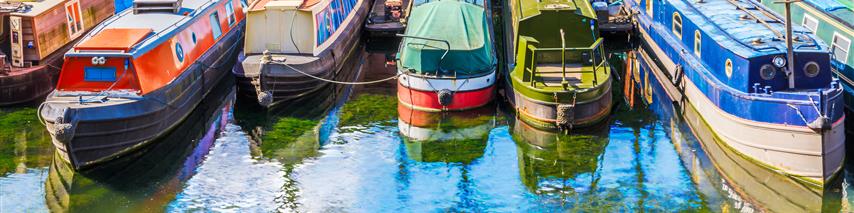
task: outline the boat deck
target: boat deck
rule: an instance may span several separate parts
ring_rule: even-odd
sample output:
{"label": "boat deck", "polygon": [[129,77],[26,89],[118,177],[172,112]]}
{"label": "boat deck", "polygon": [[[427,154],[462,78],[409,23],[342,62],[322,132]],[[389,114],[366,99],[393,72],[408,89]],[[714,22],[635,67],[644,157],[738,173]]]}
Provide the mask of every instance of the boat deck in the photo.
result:
{"label": "boat deck", "polygon": [[[744,57],[781,53],[786,52],[786,46],[784,38],[785,30],[784,21],[762,6],[749,0],[706,0],[701,3],[693,0],[671,1],[675,7],[680,9],[680,14],[702,28],[711,38],[740,55]],[[795,45],[797,50],[816,50],[816,45],[807,45],[816,42],[812,37],[807,34],[808,30],[797,24],[793,30],[798,39]],[[668,17],[674,16],[668,13]]]}
{"label": "boat deck", "polygon": [[[547,87],[561,87],[565,76],[566,81],[571,85],[580,85],[584,84],[583,77],[585,76],[580,72],[584,71],[584,67],[579,64],[568,64],[566,68],[567,73],[564,77],[562,70],[561,64],[543,64],[537,67],[537,75],[540,79],[538,82]],[[588,75],[587,78],[592,78],[593,75]],[[592,84],[592,79],[590,81]]]}

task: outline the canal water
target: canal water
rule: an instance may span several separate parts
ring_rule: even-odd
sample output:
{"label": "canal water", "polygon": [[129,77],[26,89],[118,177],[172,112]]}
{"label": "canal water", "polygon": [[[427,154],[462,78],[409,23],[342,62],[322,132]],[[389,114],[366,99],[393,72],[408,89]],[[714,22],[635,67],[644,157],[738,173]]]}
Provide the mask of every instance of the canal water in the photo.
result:
{"label": "canal water", "polygon": [[[566,134],[537,130],[517,121],[511,109],[502,102],[467,112],[438,114],[412,111],[398,105],[394,82],[360,87],[332,86],[271,110],[261,108],[235,90],[232,79],[227,79],[187,119],[165,138],[132,155],[85,172],[76,172],[55,157],[49,136],[39,122],[33,106],[0,110],[0,212],[155,212],[166,211],[315,212],[578,211],[601,212],[625,211],[708,212],[827,212],[850,211],[849,186],[854,179],[853,167],[847,165],[839,185],[818,192],[765,172],[711,142],[700,141],[709,133],[688,126],[696,117],[667,98],[660,87],[642,88],[630,95],[616,95],[618,102],[610,119],[599,126]],[[396,72],[385,64],[386,55],[365,53],[358,68],[339,74],[344,79],[365,81],[384,78]],[[615,84],[614,91],[624,91],[624,85]],[[620,57],[612,63],[620,70]]]}

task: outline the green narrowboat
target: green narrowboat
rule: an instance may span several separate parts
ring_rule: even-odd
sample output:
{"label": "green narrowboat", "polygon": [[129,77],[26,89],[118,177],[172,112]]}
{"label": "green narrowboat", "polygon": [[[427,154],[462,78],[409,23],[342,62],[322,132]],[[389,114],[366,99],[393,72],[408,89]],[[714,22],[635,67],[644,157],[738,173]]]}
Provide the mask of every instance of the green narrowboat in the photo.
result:
{"label": "green narrowboat", "polygon": [[506,95],[516,109],[519,118],[532,126],[542,129],[558,129],[565,130],[592,125],[604,120],[608,115],[612,105],[610,68],[606,60],[602,44],[603,40],[599,35],[597,17],[588,0],[514,0],[510,2],[511,17],[511,35],[514,35],[515,49],[515,63],[509,66],[510,71],[506,78],[510,87],[506,91],[515,93]]}
{"label": "green narrowboat", "polygon": [[[840,78],[845,90],[846,111],[849,113],[854,111],[854,54],[850,53],[854,47],[852,40],[854,37],[854,3],[850,0],[805,0],[791,4],[791,16],[793,25],[800,25],[814,33],[831,47],[832,55],[832,66],[837,77]],[[776,12],[781,16],[785,15],[785,5],[778,3],[774,0],[757,0],[770,9]]]}

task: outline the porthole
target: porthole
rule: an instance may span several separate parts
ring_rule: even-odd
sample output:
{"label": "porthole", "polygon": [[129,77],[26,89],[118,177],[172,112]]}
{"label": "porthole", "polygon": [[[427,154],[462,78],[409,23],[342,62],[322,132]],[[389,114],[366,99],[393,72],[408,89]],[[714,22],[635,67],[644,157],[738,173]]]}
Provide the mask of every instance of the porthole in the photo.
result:
{"label": "porthole", "polygon": [[808,62],[804,67],[804,72],[806,76],[811,77],[817,77],[820,72],[820,66],[815,62]]}
{"label": "porthole", "polygon": [[725,63],[725,73],[728,78],[731,78],[733,70],[733,65],[731,60],[729,59],[727,59]]}
{"label": "porthole", "polygon": [[184,60],[184,52],[182,47],[180,43],[176,43],[175,49],[175,53],[177,58],[179,62],[183,62]]}
{"label": "porthole", "polygon": [[197,38],[195,33],[193,32],[191,35],[192,40],[193,44],[196,44],[197,42]]}
{"label": "porthole", "polygon": [[777,71],[775,67],[769,64],[764,64],[760,69],[760,77],[765,80],[772,80],[776,75],[776,71]]}

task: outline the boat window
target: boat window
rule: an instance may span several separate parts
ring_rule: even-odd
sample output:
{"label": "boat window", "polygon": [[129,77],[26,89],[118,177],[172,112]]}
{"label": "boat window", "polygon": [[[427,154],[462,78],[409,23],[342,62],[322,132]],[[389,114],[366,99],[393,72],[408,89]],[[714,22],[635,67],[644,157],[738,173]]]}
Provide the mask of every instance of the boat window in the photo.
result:
{"label": "boat window", "polygon": [[725,63],[725,72],[727,77],[730,78],[731,78],[733,70],[733,65],[731,60],[729,59],[727,59]]}
{"label": "boat window", "polygon": [[674,12],[673,15],[672,30],[675,35],[680,38],[682,37],[682,19],[678,12]]}
{"label": "boat window", "polygon": [[804,14],[804,18],[802,24],[804,27],[815,33],[818,27],[819,23],[816,18],[806,14]]}
{"label": "boat window", "polygon": [[241,8],[246,8],[248,7],[248,3],[247,0],[240,0]]}
{"label": "boat window", "polygon": [[653,1],[655,0],[645,0],[646,2],[646,11],[648,15],[648,16],[653,17]]}
{"label": "boat window", "polygon": [[175,53],[177,58],[179,62],[183,62],[184,60],[184,51],[180,43],[176,43],[175,46]]}
{"label": "boat window", "polygon": [[835,32],[833,37],[832,44],[832,50],[834,58],[838,61],[842,63],[847,63],[849,55],[851,44],[851,40],[841,35],[837,32]]}
{"label": "boat window", "polygon": [[226,16],[227,16],[229,26],[234,24],[236,20],[235,13],[234,15],[233,3],[232,1],[228,1],[225,5]]}
{"label": "boat window", "polygon": [[193,44],[196,44],[197,42],[197,37],[195,33],[196,32],[192,32],[191,36]]}
{"label": "boat window", "polygon": [[68,1],[65,5],[67,26],[69,31],[69,37],[75,37],[83,33],[83,27],[84,29],[83,23],[79,0]]}
{"label": "boat window", "polygon": [[210,19],[211,29],[213,34],[213,38],[216,39],[218,39],[221,35],[222,33],[220,24],[218,14],[219,13],[215,12],[210,15]]}
{"label": "boat window", "polygon": [[701,55],[701,48],[702,38],[701,34],[699,30],[695,30],[694,43],[694,52],[696,56],[700,57]]}
{"label": "boat window", "polygon": [[351,13],[357,4],[356,0],[332,0],[328,6],[315,15],[317,26],[316,33],[317,31],[317,45],[321,45],[335,33],[342,25],[347,18]]}

